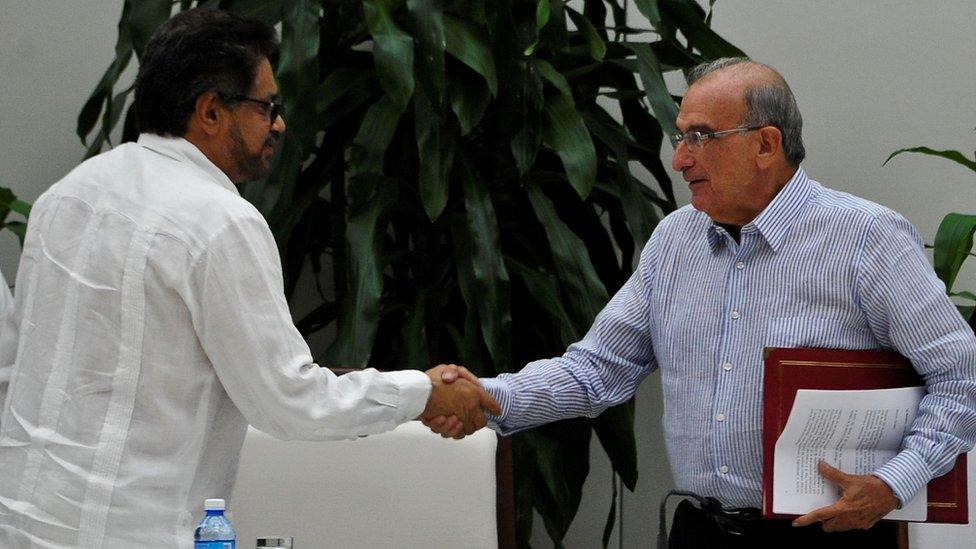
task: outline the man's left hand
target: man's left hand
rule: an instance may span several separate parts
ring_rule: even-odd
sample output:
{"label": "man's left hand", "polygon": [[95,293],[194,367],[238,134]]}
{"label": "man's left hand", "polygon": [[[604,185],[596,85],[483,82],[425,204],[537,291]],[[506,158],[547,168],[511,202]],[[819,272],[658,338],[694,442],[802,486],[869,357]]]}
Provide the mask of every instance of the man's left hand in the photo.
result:
{"label": "man's left hand", "polygon": [[898,500],[889,486],[878,477],[871,475],[855,475],[845,473],[821,460],[818,465],[818,470],[825,479],[837,485],[841,491],[841,498],[832,505],[817,509],[794,520],[793,526],[805,526],[820,521],[825,532],[836,532],[859,529],[868,529],[898,506]]}

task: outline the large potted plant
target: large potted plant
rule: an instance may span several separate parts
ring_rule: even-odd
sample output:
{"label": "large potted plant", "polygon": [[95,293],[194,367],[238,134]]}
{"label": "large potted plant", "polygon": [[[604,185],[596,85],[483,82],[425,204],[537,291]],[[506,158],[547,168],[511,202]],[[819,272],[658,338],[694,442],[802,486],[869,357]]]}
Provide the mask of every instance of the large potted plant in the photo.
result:
{"label": "large potted plant", "polygon": [[[426,368],[440,362],[462,362],[483,377],[516,370],[532,359],[556,355],[584,334],[597,312],[629,275],[640,250],[659,218],[676,207],[668,174],[659,157],[664,135],[673,131],[678,99],[669,93],[663,76],[715,57],[743,54],[708,28],[709,16],[694,0],[634,0],[647,22],[643,29],[629,26],[623,0],[230,0],[216,1],[124,0],[115,58],[78,117],[78,133],[92,155],[103,149],[118,122],[124,120],[123,141],[135,138],[132,113],[124,111],[131,84],[118,81],[126,66],[140,54],[153,30],[175,11],[199,6],[220,7],[280,25],[282,42],[276,70],[289,126],[270,177],[247,185],[242,194],[264,213],[280,246],[287,293],[296,309],[311,311],[296,320],[305,336],[328,329],[331,342],[317,357],[321,364],[353,367]],[[632,401],[595,418],[566,421],[517,435],[515,444],[518,538],[526,546],[534,508],[540,512],[550,535],[558,546],[576,512],[589,465],[589,441],[595,432],[623,483],[632,490],[637,479]],[[644,182],[634,174],[638,165],[651,176]],[[314,292],[295,292],[301,280]]]}

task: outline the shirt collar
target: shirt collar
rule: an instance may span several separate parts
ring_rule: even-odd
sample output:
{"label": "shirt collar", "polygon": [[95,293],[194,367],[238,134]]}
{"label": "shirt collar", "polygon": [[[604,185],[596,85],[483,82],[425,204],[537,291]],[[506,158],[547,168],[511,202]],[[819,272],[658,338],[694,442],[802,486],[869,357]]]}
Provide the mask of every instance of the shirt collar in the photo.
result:
{"label": "shirt collar", "polygon": [[177,161],[191,164],[207,174],[215,183],[239,196],[239,192],[237,188],[225,173],[221,170],[192,143],[181,137],[172,137],[146,133],[141,133],[137,142],[140,146]]}
{"label": "shirt collar", "polygon": [[[806,174],[803,168],[799,167],[791,178],[761,213],[751,222],[742,227],[742,233],[758,232],[766,241],[772,250],[776,252],[780,249],[792,225],[804,207],[813,189],[813,184]],[[725,237],[723,229],[714,223],[709,223],[708,228],[708,242],[713,252],[717,251]]]}

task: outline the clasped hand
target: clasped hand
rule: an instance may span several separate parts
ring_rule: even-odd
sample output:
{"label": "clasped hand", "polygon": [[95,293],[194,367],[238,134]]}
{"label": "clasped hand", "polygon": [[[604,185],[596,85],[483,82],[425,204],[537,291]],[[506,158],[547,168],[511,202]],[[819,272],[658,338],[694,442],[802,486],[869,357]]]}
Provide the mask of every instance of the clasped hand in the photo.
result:
{"label": "clasped hand", "polygon": [[485,410],[497,415],[501,413],[500,408],[493,398],[482,388],[477,378],[465,368],[451,364],[438,366],[427,371],[432,383],[432,391],[426,406],[420,418],[425,425],[446,438],[462,438],[473,433],[486,425]]}

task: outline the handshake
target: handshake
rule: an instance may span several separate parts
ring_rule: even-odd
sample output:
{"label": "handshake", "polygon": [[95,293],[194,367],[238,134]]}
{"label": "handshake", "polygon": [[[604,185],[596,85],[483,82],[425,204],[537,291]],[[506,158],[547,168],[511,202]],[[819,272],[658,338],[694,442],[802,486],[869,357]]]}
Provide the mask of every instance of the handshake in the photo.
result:
{"label": "handshake", "polygon": [[425,409],[420,417],[421,421],[434,432],[445,438],[459,439],[471,434],[486,425],[485,410],[498,416],[502,411],[495,401],[482,387],[477,377],[464,367],[451,364],[446,366],[442,364],[426,372],[432,383],[432,390]]}

